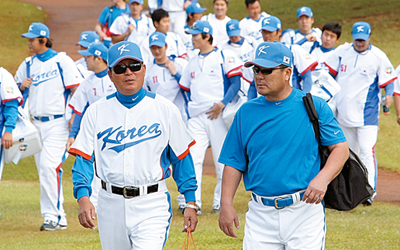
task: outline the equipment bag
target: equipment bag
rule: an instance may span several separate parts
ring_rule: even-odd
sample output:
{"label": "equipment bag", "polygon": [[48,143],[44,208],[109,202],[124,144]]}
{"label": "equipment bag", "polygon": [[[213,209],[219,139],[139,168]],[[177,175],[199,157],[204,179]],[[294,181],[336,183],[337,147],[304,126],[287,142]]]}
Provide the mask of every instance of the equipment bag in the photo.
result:
{"label": "equipment bag", "polygon": [[[364,203],[370,198],[371,198],[375,191],[369,184],[367,178],[368,172],[365,166],[357,155],[350,149],[350,154],[341,171],[331,182],[328,186],[324,199],[325,207],[341,211],[348,211],[356,208],[359,204]],[[311,93],[306,93],[308,94],[302,98],[304,103],[311,122],[312,122],[316,138],[317,138],[321,160],[321,169],[324,167],[331,151],[325,146],[321,145],[320,131],[318,119],[318,115],[315,109]]]}

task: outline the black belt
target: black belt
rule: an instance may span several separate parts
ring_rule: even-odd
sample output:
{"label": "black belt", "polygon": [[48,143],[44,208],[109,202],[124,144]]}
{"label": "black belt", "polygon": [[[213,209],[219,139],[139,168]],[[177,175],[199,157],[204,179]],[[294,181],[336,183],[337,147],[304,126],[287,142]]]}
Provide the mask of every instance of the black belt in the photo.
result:
{"label": "black belt", "polygon": [[[136,197],[141,195],[140,193],[140,189],[139,187],[131,186],[126,186],[122,188],[120,187],[111,186],[111,191],[112,193],[121,195],[128,199]],[[147,194],[158,192],[158,183],[153,185],[147,186]],[[103,181],[101,179],[102,188],[107,191],[107,184]]]}

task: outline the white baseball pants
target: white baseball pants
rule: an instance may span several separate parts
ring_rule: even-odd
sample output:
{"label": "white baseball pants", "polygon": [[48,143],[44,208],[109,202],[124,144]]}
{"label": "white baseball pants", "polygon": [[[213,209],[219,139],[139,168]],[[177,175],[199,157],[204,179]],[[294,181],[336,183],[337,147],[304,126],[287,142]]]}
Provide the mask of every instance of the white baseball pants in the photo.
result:
{"label": "white baseball pants", "polygon": [[217,184],[214,191],[213,207],[218,207],[219,209],[220,204],[222,177],[224,165],[218,162],[218,159],[227,133],[227,129],[222,119],[221,115],[216,119],[212,120],[208,119],[208,115],[204,112],[197,116],[189,119],[188,124],[188,131],[196,142],[192,147],[190,151],[193,159],[195,170],[198,187],[195,193],[196,197],[196,202],[199,207],[202,207],[201,194],[201,189],[203,166],[204,159],[207,148],[211,143],[213,157],[217,179]]}
{"label": "white baseball pants", "polygon": [[322,204],[308,204],[300,201],[292,205],[279,210],[273,207],[261,205],[253,200],[249,201],[249,209],[246,214],[245,234],[243,242],[243,250],[263,249],[274,250],[320,250],[325,248],[325,240],[326,232],[324,208]]}
{"label": "white baseball pants", "polygon": [[368,181],[371,186],[376,190],[377,173],[377,162],[375,154],[375,145],[377,141],[378,131],[378,126],[369,125],[371,126],[355,127],[341,127],[347,140],[350,149],[352,149],[360,158],[367,168],[368,172]]}
{"label": "white baseball pants", "polygon": [[68,123],[64,117],[49,121],[43,122],[33,119],[33,123],[36,127],[38,129],[43,146],[42,151],[34,156],[39,176],[40,186],[40,199],[41,213],[45,220],[51,220],[63,225],[67,225],[66,215],[64,211],[63,204],[64,198],[62,184],[62,164],[68,156],[66,152],[66,145],[68,138]]}

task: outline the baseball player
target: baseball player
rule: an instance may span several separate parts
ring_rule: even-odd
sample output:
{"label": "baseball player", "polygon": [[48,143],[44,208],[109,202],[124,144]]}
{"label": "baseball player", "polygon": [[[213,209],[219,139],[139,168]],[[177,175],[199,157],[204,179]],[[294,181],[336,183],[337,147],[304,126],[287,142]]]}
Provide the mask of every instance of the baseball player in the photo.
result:
{"label": "baseball player", "polygon": [[82,80],[80,74],[71,58],[67,56],[65,52],[57,52],[51,49],[52,43],[48,27],[42,23],[32,23],[27,33],[22,34],[23,37],[28,39],[28,46],[30,51],[34,56],[26,58],[19,67],[16,73],[16,81],[25,99],[29,97],[29,105],[28,109],[34,124],[38,130],[41,138],[43,147],[41,152],[35,155],[35,160],[38,171],[41,191],[40,199],[41,213],[44,218],[44,222],[40,229],[51,231],[67,228],[67,222],[65,213],[63,207],[62,168],[62,164],[68,155],[66,152],[66,143],[68,139],[68,121],[65,116],[67,98],[70,93],[74,93]]}
{"label": "baseball player", "polygon": [[[167,54],[169,56],[184,58],[186,57],[186,48],[179,35],[168,31],[170,26],[169,15],[165,10],[161,9],[156,9],[152,14],[152,18],[156,31],[166,34],[166,41],[168,45]],[[150,50],[149,41],[149,36],[141,42],[140,47],[145,64],[147,64],[154,60],[154,58]]]}
{"label": "baseball player", "polygon": [[149,44],[151,52],[154,57],[154,61],[146,65],[146,75],[144,85],[148,90],[159,94],[174,103],[179,109],[181,113],[183,121],[186,123],[188,118],[187,111],[188,96],[184,92],[179,86],[179,82],[183,71],[187,64],[186,59],[171,57],[169,58],[166,53],[168,46],[166,42],[166,34],[159,32],[154,32],[149,38]]}
{"label": "baseball player", "polygon": [[130,15],[125,13],[124,13],[117,17],[111,26],[110,31],[112,38],[113,44],[124,40],[133,42],[139,44],[151,34],[155,31],[152,20],[144,14],[141,13],[143,9],[143,0],[130,0],[129,3],[131,11]]}
{"label": "baseball player", "polygon": [[1,134],[0,159],[0,181],[4,165],[4,149],[9,149],[13,144],[13,139],[12,132],[16,125],[18,117],[18,106],[23,103],[22,95],[18,88],[12,75],[4,68],[0,67],[0,128]]}
{"label": "baseball player", "polygon": [[270,15],[265,12],[261,12],[260,0],[245,0],[246,10],[248,11],[249,15],[241,20],[239,24],[240,30],[240,34],[244,37],[249,36],[253,38],[255,43],[255,47],[257,47],[263,40],[261,31],[262,25],[262,20]]}
{"label": "baseball player", "polygon": [[[83,115],[86,110],[86,108],[98,100],[115,92],[116,90],[108,75],[107,58],[108,49],[102,43],[92,43],[87,50],[82,50],[78,52],[83,55],[87,63],[88,67],[94,74],[83,81],[72,98],[68,106],[73,109],[75,113],[74,120],[69,134],[69,138],[67,144],[67,151],[73,143],[80,128],[80,123]],[[98,193],[99,193],[101,186],[100,180],[96,175],[91,183],[92,193],[90,200],[96,209],[97,207]]]}
{"label": "baseball player", "polygon": [[111,45],[111,37],[110,28],[117,17],[118,17],[123,13],[125,13],[129,15],[131,11],[129,7],[125,2],[125,0],[111,0],[111,6],[109,7],[104,8],[100,16],[99,17],[95,26],[95,30],[100,37],[101,41],[108,47]]}
{"label": "baseball player", "polygon": [[[297,89],[299,89],[305,92],[310,92],[312,84],[311,72],[318,66],[318,62],[300,46],[295,44],[292,45],[284,44],[289,48],[293,54],[293,67],[291,81],[291,86]],[[280,19],[274,16],[270,16],[263,20],[262,32],[264,41],[269,42],[277,41],[281,41],[281,35],[282,31]],[[249,90],[248,98],[251,99],[256,96],[256,89],[254,84],[251,84]],[[254,52],[257,54],[263,50]],[[248,79],[249,82],[252,79]]]}
{"label": "baseball player", "polygon": [[[85,31],[81,33],[79,42],[76,44],[79,45],[80,50],[86,50],[92,42],[98,42],[101,40],[100,39],[96,32],[92,31]],[[83,79],[89,78],[88,77],[92,74],[94,73],[89,70],[88,70],[86,61],[84,57],[82,57],[82,58],[76,61],[75,62],[79,72],[80,72]]]}
{"label": "baseball player", "polygon": [[243,241],[243,249],[306,249],[311,250],[324,249],[326,232],[324,207],[322,202],[329,182],[339,173],[349,155],[349,150],[344,135],[331,110],[323,99],[314,96],[314,102],[319,118],[322,144],[328,146],[331,152],[326,165],[320,172],[319,146],[302,99],[306,94],[290,86],[291,67],[293,58],[291,51],[280,42],[266,42],[260,44],[256,51],[266,53],[256,53],[255,59],[246,63],[245,67],[253,67],[257,89],[262,96],[254,100],[244,103],[238,111],[226,137],[219,159],[225,166],[223,176],[221,204],[219,223],[220,229],[229,237],[236,237],[233,223],[239,229],[239,220],[233,205],[233,198],[242,177],[246,190],[251,191],[251,199],[248,204],[249,208],[246,215],[245,235]]}
{"label": "baseball player", "polygon": [[195,21],[201,20],[204,11],[206,11],[206,8],[203,8],[197,1],[193,1],[186,9],[187,17],[186,21],[186,25],[184,27],[184,34],[181,35],[182,40],[186,48],[186,52],[187,54],[186,59],[189,60],[195,56],[199,53],[199,50],[194,48],[193,45],[192,41],[192,37],[191,35],[186,33],[187,30],[193,25]]}
{"label": "baseball player", "polygon": [[[394,100],[397,117],[397,121],[400,126],[400,82],[398,77],[394,83]],[[399,78],[400,75],[400,64],[396,69],[396,73]]]}
{"label": "baseball player", "polygon": [[196,204],[201,208],[202,204],[201,197],[201,186],[204,156],[208,146],[211,144],[217,179],[217,184],[215,188],[212,213],[218,212],[220,208],[220,195],[223,167],[224,166],[217,161],[227,129],[223,121],[221,113],[224,108],[237,94],[240,87],[241,69],[243,64],[233,51],[216,48],[212,47],[213,41],[213,29],[209,23],[204,21],[196,21],[192,27],[185,32],[192,34],[193,47],[201,50],[199,54],[190,60],[187,66],[184,70],[180,82],[180,87],[187,91],[190,91],[191,99],[188,104],[189,117],[188,126],[189,131],[196,142],[191,151],[195,168],[198,186],[196,193]]}
{"label": "baseball player", "polygon": [[216,46],[220,43],[228,39],[230,39],[229,38],[226,32],[226,23],[232,19],[226,15],[228,8],[228,0],[213,0],[213,5],[215,14],[210,13],[207,16],[203,16],[201,19],[202,21],[206,21],[210,23],[210,24],[213,29],[213,45]]}
{"label": "baseball player", "polygon": [[312,28],[312,24],[314,23],[313,13],[310,7],[303,6],[297,10],[297,21],[299,29],[286,32],[282,35],[282,42],[288,44],[297,44],[301,46],[309,53],[311,53],[311,48],[316,40],[321,44],[321,36],[322,34],[320,28]]}
{"label": "baseball player", "polygon": [[[368,170],[368,180],[371,186],[376,190],[377,170],[377,163],[375,155],[375,144],[377,140],[381,92],[381,88],[385,88],[387,102],[386,104],[389,108],[393,100],[392,96],[394,86],[393,82],[397,79],[396,73],[391,63],[385,53],[370,43],[371,27],[367,22],[356,22],[353,26],[352,32],[353,44],[346,43],[338,47],[328,58],[325,63],[329,70],[341,87],[341,90],[335,95],[336,111],[336,117],[343,130],[351,149],[358,154]],[[367,202],[372,204],[374,197]]]}
{"label": "baseball player", "polygon": [[79,218],[81,225],[87,228],[94,228],[95,210],[89,199],[91,192],[90,184],[94,174],[92,164],[96,162],[97,173],[102,183],[102,189],[100,189],[97,214],[100,238],[103,249],[162,249],[167,239],[172,215],[170,194],[167,189],[166,180],[172,173],[179,191],[184,194],[187,204],[184,216],[184,232],[189,227],[195,231],[197,222],[195,199],[194,192],[197,188],[194,170],[189,148],[195,143],[188,133],[177,107],[167,99],[155,93],[146,91],[143,86],[146,69],[138,45],[128,41],[123,41],[112,46],[108,53],[109,75],[118,91],[94,103],[88,108],[82,120],[80,131],[69,152],[77,157],[72,169],[74,188],[74,195],[77,199],[80,207]]}

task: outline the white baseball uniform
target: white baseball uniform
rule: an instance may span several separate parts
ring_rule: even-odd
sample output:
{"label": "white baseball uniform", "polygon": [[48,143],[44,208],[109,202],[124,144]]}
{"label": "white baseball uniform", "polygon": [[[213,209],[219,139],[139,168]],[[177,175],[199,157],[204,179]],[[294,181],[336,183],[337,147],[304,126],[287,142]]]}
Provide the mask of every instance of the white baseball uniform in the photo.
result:
{"label": "white baseball uniform", "polygon": [[377,170],[377,163],[375,155],[375,144],[377,140],[381,93],[381,88],[388,86],[393,84],[397,77],[394,68],[385,53],[376,47],[372,45],[365,51],[361,53],[356,52],[352,44],[346,43],[337,48],[324,63],[329,69],[330,73],[334,76],[342,89],[335,95],[337,119],[343,130],[348,141],[349,147],[358,154],[368,170],[368,179],[371,186],[376,188]]}
{"label": "white baseball uniform", "polygon": [[398,95],[399,97],[400,93],[400,82],[399,78],[400,74],[400,64],[396,69],[396,73],[398,77],[394,83],[394,95]]}
{"label": "white baseball uniform", "polygon": [[[282,35],[281,43],[282,42],[283,42],[287,44],[298,44],[299,42],[302,43],[298,45],[302,46],[309,54],[314,42],[308,41],[306,41],[306,36],[309,34],[304,34],[302,33],[298,30],[290,30]],[[321,45],[321,39],[322,31],[318,28],[312,28],[312,31],[309,33],[315,35],[317,40]]]}
{"label": "white baseball uniform", "polygon": [[[168,46],[166,53],[168,57],[172,56],[176,57],[185,58],[186,56],[186,48],[180,36],[176,34],[171,32],[167,32],[166,35],[166,40],[165,40]],[[153,56],[149,47],[149,38],[151,34],[148,37],[144,38],[144,39],[140,44],[140,48],[142,55],[143,60],[146,65],[150,63],[154,60],[154,56]]]}
{"label": "white baseball uniform", "polygon": [[187,0],[161,0],[161,5],[160,3],[158,7],[163,9],[167,11],[169,15],[170,23],[170,27],[169,31],[177,34],[182,37],[184,35],[184,31],[183,28],[186,21],[186,13],[184,9],[184,4]]}
{"label": "white baseball uniform", "polygon": [[[221,148],[227,132],[227,129],[220,114],[217,119],[210,120],[206,112],[210,110],[217,102],[224,102],[225,105],[230,102],[237,93],[239,86],[235,93],[229,93],[229,78],[239,75],[241,75],[241,68],[243,64],[233,51],[216,48],[213,51],[205,55],[200,54],[190,60],[182,75],[180,82],[180,87],[187,91],[190,91],[191,99],[188,104],[188,109],[190,117],[188,124],[189,131],[196,142],[191,151],[195,168],[198,187],[196,194],[196,204],[200,207],[202,206],[201,195],[201,186],[204,156],[207,148],[211,143],[214,162],[216,170],[217,182],[214,193],[213,208],[219,209],[220,203],[223,165],[217,162]],[[230,100],[225,99],[228,93],[232,95]]]}
{"label": "white baseball uniform", "polygon": [[226,27],[227,21],[228,23],[231,19],[231,18],[227,16],[222,20],[217,19],[215,15],[211,13],[201,18],[201,21],[205,21],[209,22],[213,30],[213,46],[216,46],[224,41],[225,41],[230,38],[227,34]]}
{"label": "white baseball uniform", "polygon": [[43,147],[41,152],[35,155],[36,166],[38,170],[41,190],[40,202],[41,206],[41,213],[45,220],[50,220],[62,225],[67,225],[66,217],[63,207],[63,192],[61,180],[62,174],[62,164],[68,155],[66,152],[66,143],[68,139],[68,122],[65,116],[67,98],[70,92],[69,90],[78,86],[82,80],[81,76],[76,67],[72,59],[63,52],[58,53],[51,49],[49,49],[42,54],[29,57],[20,65],[15,76],[18,86],[27,78],[32,78],[32,83],[26,91],[29,91],[29,112],[33,119],[33,123],[38,130],[42,141]]}
{"label": "white baseball uniform", "polygon": [[326,49],[320,45],[318,45],[311,51],[310,55],[318,61],[318,66],[313,70],[312,74],[314,75],[318,75],[320,70],[324,70],[329,71],[328,67],[323,63],[326,61],[326,60],[334,50],[334,47],[330,49]]}
{"label": "white baseball uniform", "polygon": [[145,14],[141,14],[140,19],[136,20],[130,15],[125,13],[120,16],[116,18],[110,28],[110,33],[113,35],[120,35],[124,33],[128,30],[129,25],[132,24],[135,28],[125,40],[133,42],[139,45],[140,43],[155,31],[155,29],[151,18],[147,17]]}
{"label": "white baseball uniform", "polygon": [[253,19],[248,16],[242,19],[239,24],[240,30],[241,30],[240,35],[244,37],[249,36],[253,38],[254,39],[255,49],[262,41],[263,43],[262,31],[261,33],[262,25],[262,20],[265,18],[271,16],[265,12],[262,12],[260,18],[256,20]]}
{"label": "white baseball uniform", "polygon": [[[166,98],[172,102],[177,106],[181,113],[183,121],[186,123],[188,118],[187,109],[188,96],[184,92],[179,86],[177,78],[171,75],[170,71],[162,65],[158,65],[153,59],[153,62],[146,65],[146,75],[144,83],[144,88],[161,95]],[[177,74],[181,75],[188,62],[184,59],[179,58],[175,58],[173,61],[178,72]]]}
{"label": "white baseball uniform", "polygon": [[[127,106],[118,91],[90,105],[82,119],[81,129],[75,142],[70,149],[71,154],[79,155],[73,167],[74,196],[79,200],[82,196],[90,196],[90,182],[93,175],[93,168],[85,167],[86,163],[93,164],[89,161],[95,159],[98,175],[103,183],[99,196],[98,209],[98,224],[102,249],[162,249],[168,236],[172,213],[170,196],[166,184],[166,178],[170,177],[172,173],[180,192],[185,194],[187,201],[193,201],[196,184],[193,166],[190,158],[189,147],[195,143],[187,131],[177,107],[165,98],[160,95],[141,89],[138,93],[129,97],[129,101],[133,106]],[[116,187],[125,187],[124,195],[115,193]],[[135,189],[134,195],[129,193]],[[173,166],[172,172],[170,166],[171,162]]]}
{"label": "white baseball uniform", "polygon": [[[192,35],[190,34],[184,33],[181,38],[182,38],[182,42],[183,42],[186,49],[186,58],[188,61],[192,58],[198,55],[200,51],[199,49],[195,49],[192,42]],[[187,23],[184,27],[184,31],[189,30],[190,27],[189,27]]]}

